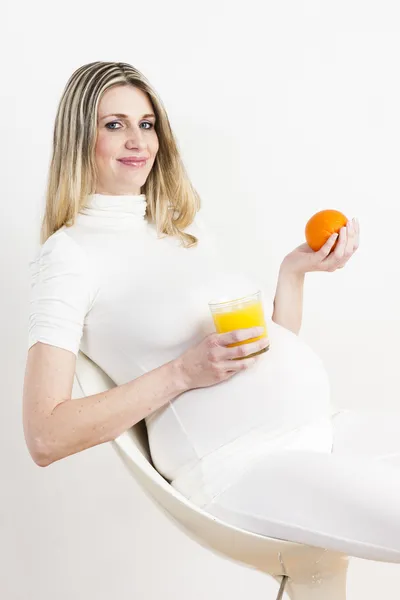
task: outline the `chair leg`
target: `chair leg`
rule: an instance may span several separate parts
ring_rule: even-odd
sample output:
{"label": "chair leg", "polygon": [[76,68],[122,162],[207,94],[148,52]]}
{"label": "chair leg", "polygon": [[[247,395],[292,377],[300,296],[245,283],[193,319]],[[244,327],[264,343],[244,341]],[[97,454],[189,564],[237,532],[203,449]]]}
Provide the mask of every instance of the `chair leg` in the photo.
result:
{"label": "chair leg", "polygon": [[283,576],[282,580],[276,600],[282,600],[288,576],[284,575],[286,576]]}

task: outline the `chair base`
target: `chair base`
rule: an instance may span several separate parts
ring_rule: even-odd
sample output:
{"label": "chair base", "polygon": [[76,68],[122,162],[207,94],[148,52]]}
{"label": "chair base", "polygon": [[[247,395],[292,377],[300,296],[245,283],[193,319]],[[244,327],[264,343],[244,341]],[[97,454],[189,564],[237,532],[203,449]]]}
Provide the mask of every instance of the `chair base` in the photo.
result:
{"label": "chair base", "polygon": [[280,581],[280,587],[276,600],[282,600],[285,592],[290,600],[346,600],[346,589],[348,560],[343,560],[340,568],[336,568],[333,572],[316,573],[307,578],[302,578],[296,581],[286,575],[281,578],[274,576],[275,580]]}

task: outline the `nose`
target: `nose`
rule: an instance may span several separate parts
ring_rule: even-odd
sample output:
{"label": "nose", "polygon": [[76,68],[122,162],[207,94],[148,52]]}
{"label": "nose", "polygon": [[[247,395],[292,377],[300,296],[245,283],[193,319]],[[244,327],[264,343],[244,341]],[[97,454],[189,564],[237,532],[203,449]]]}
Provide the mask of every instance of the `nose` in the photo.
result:
{"label": "nose", "polygon": [[126,144],[125,144],[128,149],[142,149],[146,148],[146,144],[144,136],[140,128],[136,128],[131,130],[127,137]]}

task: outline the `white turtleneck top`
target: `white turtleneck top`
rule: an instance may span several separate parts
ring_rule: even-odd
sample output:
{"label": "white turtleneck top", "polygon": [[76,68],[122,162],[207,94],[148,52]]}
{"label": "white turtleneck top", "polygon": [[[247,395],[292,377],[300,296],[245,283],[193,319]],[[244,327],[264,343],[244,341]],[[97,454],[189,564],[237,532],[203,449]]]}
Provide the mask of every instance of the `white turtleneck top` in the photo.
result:
{"label": "white turtleneck top", "polygon": [[146,199],[143,194],[119,196],[92,194],[71,227],[63,226],[43,244],[30,264],[31,278],[29,333],[29,348],[38,341],[78,353],[79,349],[103,369],[117,385],[126,383],[177,357],[215,329],[208,305],[209,300],[241,296],[259,289],[263,290],[264,305],[271,346],[254,367],[216,385],[187,391],[146,418],[151,453],[155,467],[182,492],[201,504],[230,480],[255,454],[290,445],[329,453],[332,445],[331,408],[327,373],[319,357],[298,336],[271,321],[273,300],[266,295],[261,282],[229,265],[228,253],[223,256],[199,213],[187,230],[200,239],[197,247],[183,248],[179,239],[169,236],[158,239],[155,226],[146,220]]}

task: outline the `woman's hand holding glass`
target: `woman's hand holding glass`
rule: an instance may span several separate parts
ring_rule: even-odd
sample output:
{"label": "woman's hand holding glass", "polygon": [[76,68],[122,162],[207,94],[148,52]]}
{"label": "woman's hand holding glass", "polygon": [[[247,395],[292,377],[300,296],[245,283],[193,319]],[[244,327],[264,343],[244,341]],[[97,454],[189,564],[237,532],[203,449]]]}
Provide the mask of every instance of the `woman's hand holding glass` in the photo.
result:
{"label": "woman's hand holding glass", "polygon": [[[266,331],[263,327],[249,327],[251,328],[239,329],[224,333],[212,333],[205,337],[201,342],[185,351],[178,359],[178,366],[186,388],[191,389],[210,386],[229,379],[236,373],[247,369],[255,364],[262,357],[258,356],[250,356],[263,350],[269,346],[269,337],[263,337],[257,341],[245,342],[260,336]],[[227,346],[234,343],[243,342],[239,345],[232,347]]]}

